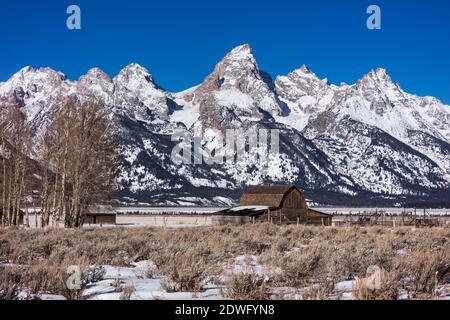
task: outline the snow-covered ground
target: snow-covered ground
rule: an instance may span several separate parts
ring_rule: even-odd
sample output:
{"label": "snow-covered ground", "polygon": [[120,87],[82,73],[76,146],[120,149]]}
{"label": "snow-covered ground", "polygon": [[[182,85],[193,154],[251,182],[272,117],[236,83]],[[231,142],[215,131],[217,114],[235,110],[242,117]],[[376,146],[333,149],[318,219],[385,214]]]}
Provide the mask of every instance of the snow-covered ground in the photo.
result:
{"label": "snow-covered ground", "polygon": [[162,283],[167,279],[163,276],[158,276],[154,278],[148,278],[146,275],[148,268],[154,268],[153,262],[148,261],[142,261],[134,264],[132,267],[124,267],[104,266],[106,272],[103,280],[89,285],[84,292],[84,296],[88,299],[93,300],[120,300],[122,295],[123,288],[129,288],[133,292],[129,298],[133,300],[183,300],[200,299],[204,300],[209,299],[223,299],[220,291],[220,287],[210,284],[205,284],[205,289],[202,293],[186,292],[175,292],[169,293],[162,289]]}
{"label": "snow-covered ground", "polygon": [[[162,284],[168,280],[165,276],[159,275],[156,267],[150,260],[133,263],[130,267],[119,267],[107,265],[100,266],[104,269],[104,274],[101,280],[88,284],[83,293],[83,297],[88,300],[119,300],[123,299],[136,300],[223,300],[227,299],[223,294],[226,285],[215,284],[205,281],[202,292],[167,292]],[[228,263],[223,265],[223,273],[213,282],[224,283],[230,276],[241,274],[253,274],[263,278],[267,281],[283,273],[280,268],[274,268],[260,263],[257,256],[240,254]],[[320,288],[319,283],[304,287],[282,287],[274,286],[268,288],[269,298],[275,299],[302,300],[311,290]],[[356,299],[353,292],[357,282],[357,278],[336,283],[333,290],[329,295],[329,299],[351,300]],[[47,293],[36,295],[28,295],[25,289],[19,295],[18,299],[29,299],[34,297],[43,300],[66,300],[64,296]],[[450,300],[450,284],[438,286],[436,298],[440,300]],[[401,290],[398,298],[402,300],[411,299],[407,291]]]}

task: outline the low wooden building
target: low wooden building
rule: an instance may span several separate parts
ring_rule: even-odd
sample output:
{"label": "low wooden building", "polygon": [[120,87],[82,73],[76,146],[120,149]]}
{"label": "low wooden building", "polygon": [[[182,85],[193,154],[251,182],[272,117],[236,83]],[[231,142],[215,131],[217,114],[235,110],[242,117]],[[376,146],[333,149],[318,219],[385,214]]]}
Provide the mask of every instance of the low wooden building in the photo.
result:
{"label": "low wooden building", "polygon": [[309,208],[306,202],[304,194],[294,185],[275,185],[273,186],[250,186],[241,197],[239,206],[231,208],[218,212],[213,218],[213,223],[218,225],[231,224],[237,225],[245,223],[251,223],[267,221],[267,222],[281,224],[290,224],[294,223],[301,224],[311,224],[329,226],[332,224],[332,216]]}
{"label": "low wooden building", "polygon": [[116,225],[116,220],[117,214],[115,208],[109,205],[93,205],[88,207],[87,212],[84,217],[84,224],[91,225]]}

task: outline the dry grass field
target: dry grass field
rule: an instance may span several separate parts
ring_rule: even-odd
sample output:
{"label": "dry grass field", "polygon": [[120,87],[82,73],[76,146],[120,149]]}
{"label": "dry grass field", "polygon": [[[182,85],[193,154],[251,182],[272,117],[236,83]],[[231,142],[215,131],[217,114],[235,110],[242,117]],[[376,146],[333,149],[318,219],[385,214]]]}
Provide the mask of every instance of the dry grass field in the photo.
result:
{"label": "dry grass field", "polygon": [[[119,228],[27,230],[16,228],[0,229],[0,299],[15,299],[25,288],[30,295],[48,293],[61,295],[69,299],[83,299],[83,291],[87,283],[102,279],[102,265],[128,266],[138,261],[148,260],[154,262],[154,267],[148,269],[144,277],[165,276],[162,288],[168,292],[202,292],[205,282],[221,284],[223,297],[235,299],[288,299],[293,298],[282,294],[274,294],[277,288],[305,288],[301,299],[340,299],[339,295],[334,294],[336,284],[343,281],[366,278],[368,267],[375,265],[381,269],[380,285],[375,289],[368,287],[364,281],[357,281],[353,288],[353,298],[358,299],[398,299],[401,295],[416,299],[435,299],[439,288],[450,284],[450,228],[428,228],[420,229],[404,228],[392,229],[377,227],[330,228],[303,226],[278,226],[267,224],[258,224],[235,227],[227,226],[221,227],[176,229],[144,228]],[[224,270],[240,255],[253,256],[262,267],[278,271],[268,274],[237,273],[227,274]],[[68,290],[66,285],[67,275],[66,270],[69,265],[79,265],[83,271],[83,287],[78,290]],[[126,287],[123,294],[129,297],[130,293]]]}

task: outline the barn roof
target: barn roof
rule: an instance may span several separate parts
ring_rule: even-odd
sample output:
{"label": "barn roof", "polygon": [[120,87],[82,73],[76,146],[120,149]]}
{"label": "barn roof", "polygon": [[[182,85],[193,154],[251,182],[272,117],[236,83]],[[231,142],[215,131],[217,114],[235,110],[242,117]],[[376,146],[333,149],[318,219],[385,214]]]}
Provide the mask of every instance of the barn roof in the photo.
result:
{"label": "barn roof", "polygon": [[116,210],[113,206],[109,205],[103,205],[95,204],[90,206],[89,206],[86,213],[89,214],[93,215],[98,214],[112,214],[110,215],[116,214]]}
{"label": "barn roof", "polygon": [[240,200],[240,206],[247,206],[256,205],[267,206],[273,208],[277,208],[281,206],[283,200],[286,193],[292,189],[296,189],[300,191],[295,185],[273,185],[271,186],[249,186],[242,196]]}
{"label": "barn roof", "polygon": [[307,215],[311,217],[316,217],[320,218],[324,217],[324,218],[328,217],[332,217],[332,215],[324,212],[319,211],[314,209],[308,208]]}
{"label": "barn roof", "polygon": [[221,215],[227,215],[234,216],[232,215],[241,216],[249,216],[258,215],[266,212],[270,209],[269,208],[268,206],[237,206],[239,207],[234,207],[220,211],[216,214]]}

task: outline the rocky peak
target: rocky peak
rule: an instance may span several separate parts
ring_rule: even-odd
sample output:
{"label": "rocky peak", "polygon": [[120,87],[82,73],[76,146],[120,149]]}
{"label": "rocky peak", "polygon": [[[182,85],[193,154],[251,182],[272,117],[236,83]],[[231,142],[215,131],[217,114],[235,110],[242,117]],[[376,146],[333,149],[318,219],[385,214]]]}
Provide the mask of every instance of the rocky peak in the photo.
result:
{"label": "rocky peak", "polygon": [[350,96],[357,94],[361,95],[367,103],[371,105],[371,109],[376,111],[378,114],[382,114],[386,109],[394,107],[399,104],[405,104],[405,94],[398,85],[394,84],[386,69],[380,68],[372,70],[356,83],[354,87],[349,88],[348,92]]}
{"label": "rocky peak", "polygon": [[8,81],[10,83],[21,84],[38,83],[42,84],[47,83],[59,83],[63,81],[67,80],[67,76],[60,72],[54,70],[48,67],[36,69],[30,66],[28,66],[23,68],[13,75]]}
{"label": "rocky peak", "polygon": [[244,44],[234,48],[226,55],[225,59],[233,60],[252,59],[254,60],[253,54],[253,50],[249,44]]}
{"label": "rocky peak", "polygon": [[85,75],[80,78],[96,79],[110,82],[111,80],[111,79],[108,74],[107,74],[99,68],[95,67],[96,68],[91,68]]}
{"label": "rocky peak", "polygon": [[87,93],[97,95],[98,97],[103,99],[106,103],[110,103],[110,97],[114,90],[114,85],[112,79],[104,72],[98,68],[91,68],[86,74],[81,77],[77,83],[77,85],[80,89],[79,92],[80,94]]}
{"label": "rocky peak", "polygon": [[356,83],[361,85],[361,84],[365,86],[389,86],[394,85],[394,84],[389,74],[388,74],[386,69],[382,68],[378,68],[372,70],[368,73],[360,80]]}
{"label": "rocky peak", "polygon": [[257,79],[262,79],[257,63],[253,55],[251,47],[247,44],[235,48],[224,57],[216,66],[212,75],[215,81],[217,81],[218,87],[230,87],[245,88],[249,85],[249,81]]}
{"label": "rocky peak", "polygon": [[144,67],[136,63],[132,63],[124,68],[120,72],[114,79],[115,82],[124,86],[130,90],[135,90],[143,87],[150,86],[156,88],[158,88],[150,72]]}
{"label": "rocky peak", "polygon": [[[274,91],[274,85],[270,76],[265,72],[260,70],[254,57],[250,46],[246,44],[237,47],[230,51],[216,66],[213,72],[205,78],[204,82],[195,89],[194,94],[195,98],[194,103],[200,105],[200,113],[204,114],[206,117],[211,118],[223,113],[224,108],[228,108],[233,114],[249,116],[258,118],[262,117],[260,110],[266,111],[273,115],[280,114],[284,112],[282,105]],[[221,120],[212,122],[225,122]]]}
{"label": "rocky peak", "polygon": [[295,70],[297,73],[310,74],[312,73],[308,66],[307,67],[304,63],[299,69]]}
{"label": "rocky peak", "polygon": [[69,82],[64,74],[56,71],[50,68],[42,68],[36,69],[30,66],[28,66],[23,68],[16,73],[6,82],[0,87],[0,96],[6,95],[13,96],[19,100],[17,101],[23,103],[23,99],[27,99],[33,97],[38,93],[49,94],[59,90],[64,85],[68,86]]}
{"label": "rocky peak", "polygon": [[167,92],[157,85],[149,71],[144,67],[138,64],[134,63],[124,68],[113,80],[115,87],[113,98],[116,112],[127,115],[132,118],[147,122],[151,122],[157,119],[166,119],[170,111],[170,100]]}
{"label": "rocky peak", "polygon": [[[277,77],[275,82],[278,95],[284,99],[296,103],[305,104],[298,100],[306,96],[315,97],[313,98],[319,99],[321,94],[328,94],[328,91],[333,89],[328,84],[328,80],[322,80],[305,65],[303,65],[298,69],[294,70],[287,75]],[[309,98],[308,103],[311,103],[313,100]]]}

